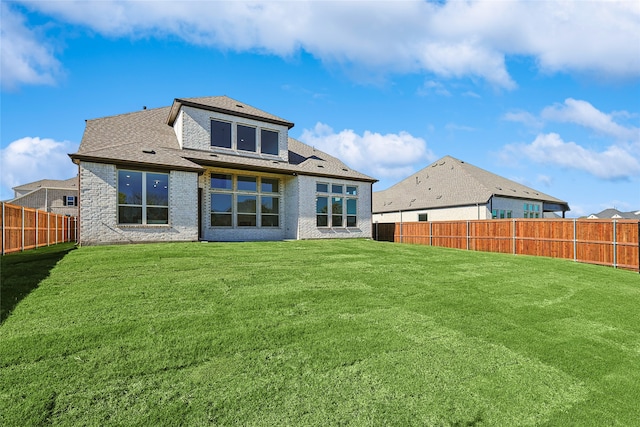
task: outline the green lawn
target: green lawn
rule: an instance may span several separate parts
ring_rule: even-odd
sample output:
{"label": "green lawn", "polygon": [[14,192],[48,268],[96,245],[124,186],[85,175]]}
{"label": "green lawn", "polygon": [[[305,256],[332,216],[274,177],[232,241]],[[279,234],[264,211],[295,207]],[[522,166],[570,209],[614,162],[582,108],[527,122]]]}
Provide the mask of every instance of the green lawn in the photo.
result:
{"label": "green lawn", "polygon": [[568,261],[356,240],[248,243],[201,243],[88,247],[72,250],[69,246],[2,257],[2,320],[0,327],[0,426],[54,425],[243,425],[260,426],[299,425],[534,426],[638,425],[640,413],[640,274]]}

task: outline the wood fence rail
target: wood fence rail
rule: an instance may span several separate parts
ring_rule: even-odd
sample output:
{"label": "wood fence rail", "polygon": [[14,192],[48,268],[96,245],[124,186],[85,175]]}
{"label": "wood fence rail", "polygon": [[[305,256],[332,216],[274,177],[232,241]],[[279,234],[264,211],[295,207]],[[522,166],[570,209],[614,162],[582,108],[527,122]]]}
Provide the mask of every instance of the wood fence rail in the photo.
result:
{"label": "wood fence rail", "polygon": [[401,243],[420,244],[470,250],[507,253],[570,259],[580,262],[611,266],[640,272],[640,220],[606,219],[499,219],[497,220],[471,220],[436,222],[421,222],[382,224],[374,224],[374,239]]}
{"label": "wood fence rail", "polygon": [[77,218],[23,207],[2,202],[0,222],[2,230],[2,255],[14,252],[27,250],[59,243],[77,241]]}

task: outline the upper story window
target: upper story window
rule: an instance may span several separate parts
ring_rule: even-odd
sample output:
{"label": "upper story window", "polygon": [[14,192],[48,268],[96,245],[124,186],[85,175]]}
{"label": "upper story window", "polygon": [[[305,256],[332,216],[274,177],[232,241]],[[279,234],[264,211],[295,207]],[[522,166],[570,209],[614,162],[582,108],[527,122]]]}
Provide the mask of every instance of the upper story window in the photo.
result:
{"label": "upper story window", "polygon": [[225,148],[254,153],[277,155],[279,154],[279,132],[277,131],[236,123],[221,120],[211,119],[211,147]]}
{"label": "upper story window", "polygon": [[63,205],[66,206],[77,206],[77,196],[63,196]]}
{"label": "upper story window", "polygon": [[211,120],[211,146],[217,147],[228,148],[232,148],[231,125],[233,125],[229,122],[215,120]]}
{"label": "upper story window", "polygon": [[261,129],[261,153],[266,154],[279,155],[279,133],[271,130]]}
{"label": "upper story window", "polygon": [[237,148],[238,150],[254,152],[256,151],[256,128],[238,124],[237,127]]}

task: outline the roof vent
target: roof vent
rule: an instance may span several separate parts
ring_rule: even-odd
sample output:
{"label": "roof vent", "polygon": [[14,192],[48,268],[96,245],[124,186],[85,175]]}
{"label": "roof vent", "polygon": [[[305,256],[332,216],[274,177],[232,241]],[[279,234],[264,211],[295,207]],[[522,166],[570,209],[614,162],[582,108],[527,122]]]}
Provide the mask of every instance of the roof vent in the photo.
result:
{"label": "roof vent", "polygon": [[442,195],[439,195],[435,198],[437,199],[441,199],[442,197]]}
{"label": "roof vent", "polygon": [[322,165],[317,165],[318,168],[324,168],[324,166]]}
{"label": "roof vent", "polygon": [[216,154],[210,154],[211,157],[218,157],[218,155]]}
{"label": "roof vent", "polygon": [[244,106],[240,104],[236,104],[236,107],[243,108],[244,108]]}
{"label": "roof vent", "polygon": [[145,148],[141,150],[143,151],[142,152],[146,154],[156,154],[156,153],[153,149]]}
{"label": "roof vent", "polygon": [[343,171],[348,171],[348,169],[346,168],[342,168]]}

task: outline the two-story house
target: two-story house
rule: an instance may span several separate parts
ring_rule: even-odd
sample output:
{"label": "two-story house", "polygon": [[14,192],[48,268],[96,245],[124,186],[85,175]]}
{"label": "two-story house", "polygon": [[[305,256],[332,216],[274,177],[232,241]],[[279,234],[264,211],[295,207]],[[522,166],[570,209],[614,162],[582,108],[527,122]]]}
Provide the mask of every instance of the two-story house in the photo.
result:
{"label": "two-story house", "polygon": [[9,203],[20,206],[37,209],[43,211],[62,215],[73,216],[78,216],[78,177],[74,177],[66,180],[61,180],[45,179],[13,187],[14,193],[14,198]]}
{"label": "two-story house", "polygon": [[227,241],[371,237],[371,201],[373,178],[351,169],[340,160],[288,136],[293,123],[225,96],[175,99],[171,106],[92,120],[88,120],[78,152],[69,156],[79,167],[79,196],[80,244],[96,244],[161,241]]}

